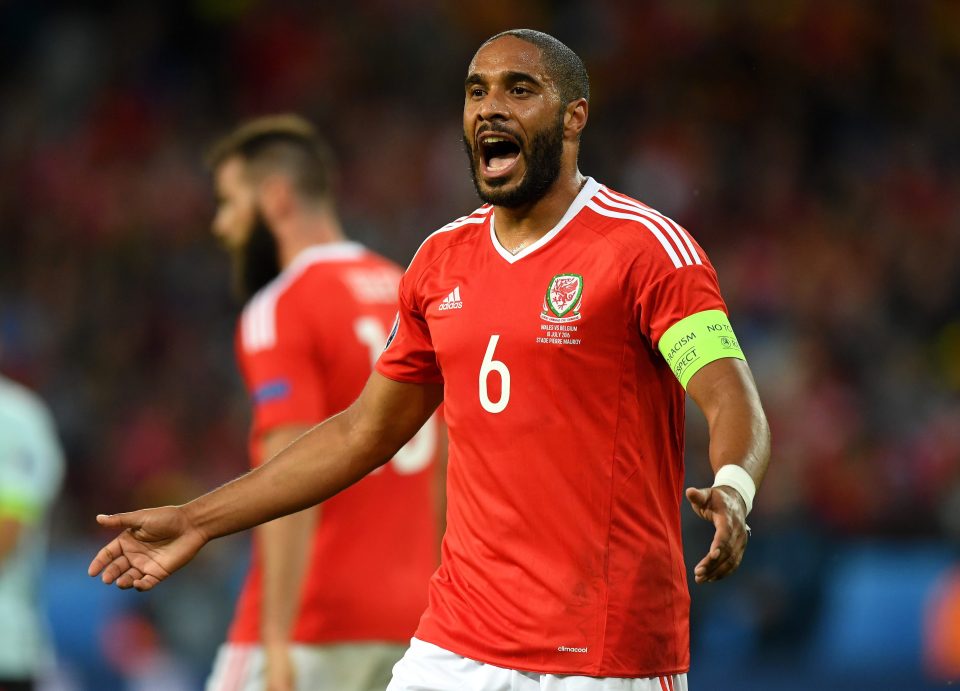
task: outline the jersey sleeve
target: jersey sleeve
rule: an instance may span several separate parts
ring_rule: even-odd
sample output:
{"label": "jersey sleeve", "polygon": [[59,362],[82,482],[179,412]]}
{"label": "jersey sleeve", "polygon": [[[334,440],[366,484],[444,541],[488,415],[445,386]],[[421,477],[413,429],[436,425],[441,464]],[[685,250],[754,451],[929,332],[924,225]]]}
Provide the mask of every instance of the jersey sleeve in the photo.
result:
{"label": "jersey sleeve", "polygon": [[412,267],[403,276],[400,283],[397,316],[383,352],[376,363],[376,370],[384,376],[395,381],[413,383],[442,383],[443,377],[438,365],[428,326],[415,291],[416,275]]}
{"label": "jersey sleeve", "polygon": [[[312,424],[321,419],[326,406],[327,393],[317,365],[318,345],[309,332],[311,320],[297,318],[295,304],[281,302],[268,311],[269,305],[253,301],[245,310],[237,335],[238,359],[253,409],[252,431],[254,439],[279,426],[291,424]],[[262,328],[265,323],[271,328]],[[252,323],[260,328],[251,328]]]}
{"label": "jersey sleeve", "polygon": [[657,349],[661,338],[668,329],[681,320],[696,313],[709,310],[719,310],[726,314],[727,308],[720,293],[717,277],[712,265],[704,264],[671,270],[651,283],[639,289],[636,304],[640,332]]}
{"label": "jersey sleeve", "polygon": [[684,388],[695,373],[709,363],[722,358],[745,359],[730,325],[727,308],[721,295],[716,272],[707,260],[693,265],[680,267],[668,267],[653,279],[638,286],[635,308],[640,332],[654,350],[658,350]]}

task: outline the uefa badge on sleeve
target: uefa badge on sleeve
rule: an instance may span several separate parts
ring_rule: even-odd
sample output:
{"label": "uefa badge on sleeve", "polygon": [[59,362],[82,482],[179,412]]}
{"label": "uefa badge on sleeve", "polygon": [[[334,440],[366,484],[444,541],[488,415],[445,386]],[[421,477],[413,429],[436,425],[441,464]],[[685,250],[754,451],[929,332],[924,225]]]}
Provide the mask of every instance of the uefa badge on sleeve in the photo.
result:
{"label": "uefa badge on sleeve", "polygon": [[582,302],[583,286],[583,277],[578,274],[558,274],[552,278],[545,295],[540,319],[553,323],[564,323],[576,321],[581,318],[580,310]]}

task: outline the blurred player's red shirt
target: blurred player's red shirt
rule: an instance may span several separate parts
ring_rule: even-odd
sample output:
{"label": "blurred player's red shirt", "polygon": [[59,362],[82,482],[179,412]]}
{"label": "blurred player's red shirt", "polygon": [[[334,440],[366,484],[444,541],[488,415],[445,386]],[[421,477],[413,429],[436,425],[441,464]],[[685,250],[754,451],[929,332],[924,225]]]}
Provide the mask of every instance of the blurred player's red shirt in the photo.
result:
{"label": "blurred player's red shirt", "polygon": [[543,239],[513,257],[499,245],[494,232],[492,207],[485,206],[427,238],[401,282],[399,318],[393,339],[378,361],[378,372],[401,382],[444,382],[449,441],[447,526],[439,569],[430,582],[429,605],[416,637],[473,659],[518,670],[597,676],[646,677],[684,672],[689,668],[688,592],[681,546],[680,507],[683,477],[684,392],[656,347],[662,334],[680,319],[703,310],[725,309],[714,272],[704,253],[680,227],[648,208],[589,179],[568,212]]}
{"label": "blurred player's red shirt", "polygon": [[[310,247],[247,304],[237,329],[238,360],[254,405],[251,458],[261,459],[257,440],[270,429],[287,424],[315,424],[346,408],[358,396],[371,371],[373,361],[381,351],[396,310],[396,293],[401,271],[396,266],[358,244],[348,242]],[[293,635],[295,641],[309,643],[356,641],[408,641],[426,604],[427,583],[436,566],[437,533],[433,475],[437,446],[436,422],[432,419],[395,459],[354,486],[322,504]],[[228,638],[232,643],[252,643],[260,639],[261,573],[254,543],[254,557]]]}

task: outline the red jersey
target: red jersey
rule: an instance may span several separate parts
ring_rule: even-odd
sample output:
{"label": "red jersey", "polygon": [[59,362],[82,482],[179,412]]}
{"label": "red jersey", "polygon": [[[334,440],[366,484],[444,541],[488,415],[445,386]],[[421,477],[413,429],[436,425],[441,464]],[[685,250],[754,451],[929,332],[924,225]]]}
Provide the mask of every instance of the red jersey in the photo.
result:
{"label": "red jersey", "polygon": [[416,637],[470,658],[508,668],[545,673],[644,678],[684,672],[689,668],[689,597],[681,546],[680,506],[683,487],[684,391],[656,347],[662,334],[680,319],[703,310],[725,309],[713,267],[685,230],[656,212],[589,179],[565,215],[542,239],[513,256],[495,238],[493,207],[487,206],[442,228],[425,241],[401,282],[399,316],[391,343],[378,360],[377,371],[400,382],[444,382],[444,417],[449,431],[447,527],[439,569],[430,582],[429,603]]}
{"label": "red jersey", "polygon": [[[272,428],[288,424],[315,424],[348,407],[358,396],[384,343],[396,310],[396,291],[401,272],[396,266],[358,244],[346,242],[308,247],[245,307],[237,332],[237,350],[243,376],[253,400],[252,459],[261,459],[257,441]],[[436,566],[436,523],[433,474],[438,440],[435,420],[430,420],[396,458],[353,486],[322,504],[292,639],[305,644],[367,640],[405,642],[411,637],[426,603],[427,583]],[[261,572],[254,543],[254,557],[228,638],[233,643],[252,643],[260,640]]]}

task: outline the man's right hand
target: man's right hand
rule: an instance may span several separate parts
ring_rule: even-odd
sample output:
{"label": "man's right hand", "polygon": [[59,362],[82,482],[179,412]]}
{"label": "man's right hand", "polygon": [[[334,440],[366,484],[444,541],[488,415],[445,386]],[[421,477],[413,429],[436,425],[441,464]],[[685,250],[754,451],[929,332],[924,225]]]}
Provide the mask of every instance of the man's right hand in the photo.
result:
{"label": "man's right hand", "polygon": [[283,643],[265,644],[266,665],[266,691],[294,691],[296,687],[295,670],[288,645]]}
{"label": "man's right hand", "polygon": [[104,527],[124,529],[118,536],[97,553],[88,568],[88,576],[102,575],[102,581],[107,584],[115,583],[122,589],[135,588],[141,591],[149,590],[192,559],[208,540],[192,523],[181,507],[169,506],[111,515],[97,515],[97,522]]}

